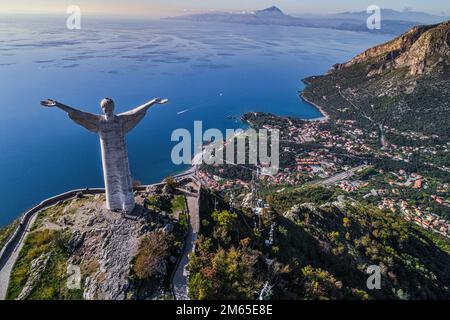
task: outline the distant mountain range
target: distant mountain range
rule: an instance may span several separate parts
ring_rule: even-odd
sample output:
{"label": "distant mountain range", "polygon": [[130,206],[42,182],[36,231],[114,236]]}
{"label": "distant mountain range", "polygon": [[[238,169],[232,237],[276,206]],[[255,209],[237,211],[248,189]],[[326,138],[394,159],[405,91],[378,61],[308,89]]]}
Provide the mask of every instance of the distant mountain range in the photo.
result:
{"label": "distant mountain range", "polygon": [[[449,19],[450,17],[439,16],[433,15],[427,13],[408,10],[404,11],[398,11],[390,9],[382,8],[381,11],[382,19],[388,20],[417,22],[425,24],[429,24],[438,23]],[[345,12],[336,14],[332,14],[327,16],[329,18],[341,19],[360,20],[366,20],[368,15],[366,11],[361,11],[359,12]]]}
{"label": "distant mountain range", "polygon": [[274,6],[269,8],[252,12],[234,13],[220,12],[196,14],[174,17],[170,19],[199,21],[204,22],[223,22],[228,23],[251,24],[273,24],[278,25],[301,26],[307,25],[305,19],[286,15],[277,7]]}
{"label": "distant mountain range", "polygon": [[184,20],[203,22],[214,22],[259,25],[274,25],[325,28],[344,30],[368,32],[367,31],[390,34],[400,34],[417,25],[423,24],[438,23],[450,19],[449,17],[436,16],[422,12],[408,11],[401,12],[389,9],[381,9],[382,27],[380,30],[368,30],[366,22],[369,15],[366,11],[356,12],[345,12],[336,14],[324,15],[288,15],[275,6],[258,11],[237,13],[223,12],[193,14],[169,18],[169,19]]}

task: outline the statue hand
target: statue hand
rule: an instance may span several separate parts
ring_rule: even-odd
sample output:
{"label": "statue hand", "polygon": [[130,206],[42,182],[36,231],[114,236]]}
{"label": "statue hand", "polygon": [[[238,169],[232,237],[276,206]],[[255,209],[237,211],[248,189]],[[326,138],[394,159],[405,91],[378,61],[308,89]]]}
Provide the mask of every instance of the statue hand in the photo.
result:
{"label": "statue hand", "polygon": [[157,98],[156,100],[155,98],[155,103],[160,104],[165,104],[170,100],[166,99]]}
{"label": "statue hand", "polygon": [[56,101],[51,99],[46,99],[48,100],[41,101],[40,104],[45,107],[53,107],[57,106],[57,102]]}

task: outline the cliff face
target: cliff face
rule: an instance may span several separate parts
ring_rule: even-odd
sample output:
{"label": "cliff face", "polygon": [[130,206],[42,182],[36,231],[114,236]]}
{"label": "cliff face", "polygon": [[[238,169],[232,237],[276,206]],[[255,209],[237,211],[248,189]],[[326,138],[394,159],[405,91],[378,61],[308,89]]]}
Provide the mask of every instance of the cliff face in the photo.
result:
{"label": "cliff face", "polygon": [[354,120],[363,128],[386,126],[401,131],[442,138],[446,142],[450,137],[450,21],[435,25],[415,27],[401,36],[386,43],[367,50],[346,63],[333,65],[327,75],[310,77],[304,80],[308,85],[302,93],[304,98],[321,107],[332,118]]}
{"label": "cliff face", "polygon": [[331,69],[330,73],[361,63],[370,63],[366,73],[369,76],[380,74],[387,70],[408,67],[410,75],[418,75],[431,72],[436,69],[441,69],[445,66],[450,65],[450,20],[444,23],[428,26],[422,26],[414,27],[409,31],[393,40],[386,43],[367,50],[346,63],[334,65]]}
{"label": "cliff face", "polygon": [[[32,225],[30,233],[26,236],[25,241],[11,274],[7,299],[56,299],[61,300],[72,299],[103,300],[146,299],[162,299],[169,291],[167,284],[180,250],[173,241],[184,239],[184,233],[178,224],[181,214],[180,208],[172,205],[172,195],[149,191],[150,192],[136,192],[137,207],[131,216],[107,210],[104,205],[105,195],[86,196],[65,201],[41,211]],[[143,202],[153,200],[151,205],[144,206]],[[176,229],[179,238],[173,237]],[[170,211],[161,211],[161,206]]]}

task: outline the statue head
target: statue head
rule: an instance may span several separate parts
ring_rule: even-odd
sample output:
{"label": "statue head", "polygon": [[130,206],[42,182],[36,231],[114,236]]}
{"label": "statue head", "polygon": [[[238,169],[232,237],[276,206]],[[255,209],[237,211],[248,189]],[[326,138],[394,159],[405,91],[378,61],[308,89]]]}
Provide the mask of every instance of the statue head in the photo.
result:
{"label": "statue head", "polygon": [[114,112],[114,109],[115,105],[113,100],[109,98],[104,98],[101,102],[100,104],[103,111],[107,117],[109,117],[113,116]]}

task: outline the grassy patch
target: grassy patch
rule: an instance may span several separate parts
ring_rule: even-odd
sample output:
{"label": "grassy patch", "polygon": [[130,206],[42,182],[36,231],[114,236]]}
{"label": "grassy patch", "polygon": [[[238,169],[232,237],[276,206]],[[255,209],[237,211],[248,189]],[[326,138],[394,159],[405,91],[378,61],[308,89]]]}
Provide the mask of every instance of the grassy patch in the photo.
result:
{"label": "grassy patch", "polygon": [[186,210],[185,199],[186,198],[182,195],[178,195],[174,197],[171,202],[172,204],[172,211],[173,213],[177,212],[181,212]]}
{"label": "grassy patch", "polygon": [[0,250],[1,250],[10,237],[14,232],[18,226],[20,222],[20,218],[13,221],[13,222],[3,228],[0,229]]}
{"label": "grassy patch", "polygon": [[187,213],[186,202],[184,195],[177,195],[172,200],[172,207],[171,211],[178,221],[174,226],[175,246],[181,250],[185,241],[185,237],[188,231],[189,225],[189,217]]}
{"label": "grassy patch", "polygon": [[66,200],[59,204],[40,211],[37,216],[35,223],[33,225],[32,230],[36,230],[43,226],[44,222],[47,221],[55,223],[57,222],[58,218],[68,213],[70,212],[68,212],[64,213],[65,208],[69,207],[70,200]]}
{"label": "grassy patch", "polygon": [[188,231],[189,225],[189,220],[188,222],[189,217],[187,213],[183,212],[179,214],[179,218],[178,223],[175,224],[173,234],[174,232],[175,240],[175,247],[182,249],[184,245],[186,235]]}
{"label": "grassy patch", "polygon": [[171,199],[169,196],[165,195],[154,195],[148,197],[149,203],[148,207],[151,209],[158,211],[171,211],[172,207]]}
{"label": "grassy patch", "polygon": [[43,254],[52,253],[48,263],[39,280],[36,284],[28,299],[44,300],[77,299],[82,299],[82,290],[69,290],[66,286],[68,276],[66,271],[67,267],[66,263],[68,256],[65,247],[69,236],[61,231],[47,230],[33,232],[28,236],[20,253],[17,261],[12,271],[7,295],[7,299],[14,299],[18,297],[27,281],[30,271],[32,261]]}

